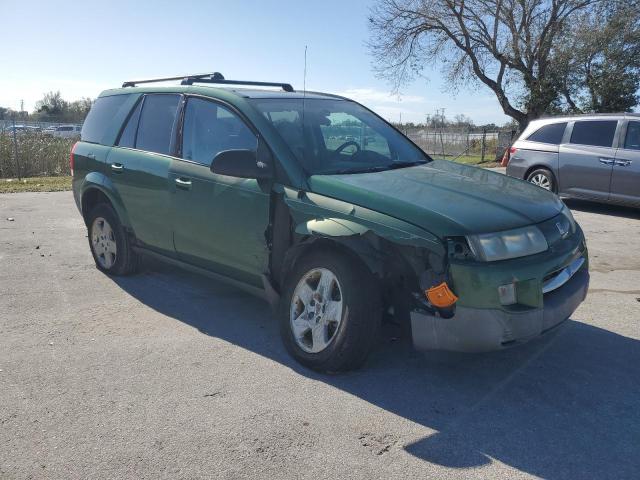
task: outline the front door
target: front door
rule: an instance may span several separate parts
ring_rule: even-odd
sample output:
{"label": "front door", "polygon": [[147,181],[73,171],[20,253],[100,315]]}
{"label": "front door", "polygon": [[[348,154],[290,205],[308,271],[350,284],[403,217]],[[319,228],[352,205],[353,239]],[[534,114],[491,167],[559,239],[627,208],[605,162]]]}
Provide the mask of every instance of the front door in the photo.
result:
{"label": "front door", "polygon": [[627,125],[625,139],[621,146],[617,151],[612,177],[611,186],[611,194],[610,199],[615,202],[624,203],[632,205],[640,205],[640,121],[629,121]]}
{"label": "front door", "polygon": [[559,152],[558,193],[584,198],[604,201],[608,199],[609,195],[612,171],[615,158],[615,148],[613,148],[613,142],[618,122],[614,120],[587,120],[583,121],[577,121],[573,124],[569,143],[560,145]]}
{"label": "front door", "polygon": [[261,287],[261,274],[267,269],[268,253],[266,233],[269,223],[270,198],[268,189],[264,189],[256,180],[231,177],[215,174],[209,170],[214,156],[221,151],[233,149],[256,149],[257,137],[238,115],[229,108],[214,101],[197,97],[189,97],[185,106],[182,131],[182,142],[179,149],[181,158],[173,160],[169,177],[173,201],[173,238],[178,257],[187,262]]}

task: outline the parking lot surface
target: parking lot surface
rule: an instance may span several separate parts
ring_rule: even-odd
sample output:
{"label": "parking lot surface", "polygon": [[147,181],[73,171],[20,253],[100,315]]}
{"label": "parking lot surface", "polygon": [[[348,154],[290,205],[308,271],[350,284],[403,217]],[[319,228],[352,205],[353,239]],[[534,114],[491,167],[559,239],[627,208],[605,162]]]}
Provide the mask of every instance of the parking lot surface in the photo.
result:
{"label": "parking lot surface", "polygon": [[483,355],[418,353],[391,327],[384,330],[380,343],[362,370],[342,375],[320,375],[298,366],[287,355],[279,339],[277,326],[267,304],[231,287],[157,263],[146,262],[140,275],[112,279],[94,268],[83,225],[69,192],[0,195],[0,478],[360,478],[364,479],[423,478],[637,478],[640,470],[640,211],[568,201],[586,234],[591,257],[592,282],[587,300],[564,326],[543,339],[519,347]]}

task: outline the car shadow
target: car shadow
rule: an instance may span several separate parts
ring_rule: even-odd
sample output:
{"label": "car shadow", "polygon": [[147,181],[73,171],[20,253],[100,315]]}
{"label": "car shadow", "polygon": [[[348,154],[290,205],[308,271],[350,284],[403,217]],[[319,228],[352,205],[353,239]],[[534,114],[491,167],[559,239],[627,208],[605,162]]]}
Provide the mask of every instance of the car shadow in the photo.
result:
{"label": "car shadow", "polygon": [[565,204],[572,210],[605,215],[627,218],[634,219],[640,219],[640,208],[635,208],[601,203],[591,202],[586,200],[570,199],[564,199]]}
{"label": "car shadow", "polygon": [[265,302],[230,286],[153,261],[148,262],[140,275],[113,279],[124,291],[156,311],[192,326],[204,334],[221,339],[278,362],[302,375],[324,382],[411,421],[432,429],[437,432],[403,448],[412,455],[427,462],[455,468],[477,467],[498,461],[524,472],[546,478],[634,478],[640,470],[640,341],[599,328],[570,320],[548,337],[518,347],[488,354],[471,355],[436,352],[425,354],[413,350],[408,339],[391,326],[385,327],[379,344],[362,370],[340,375],[323,375],[304,368],[291,359],[280,342],[277,323]]}

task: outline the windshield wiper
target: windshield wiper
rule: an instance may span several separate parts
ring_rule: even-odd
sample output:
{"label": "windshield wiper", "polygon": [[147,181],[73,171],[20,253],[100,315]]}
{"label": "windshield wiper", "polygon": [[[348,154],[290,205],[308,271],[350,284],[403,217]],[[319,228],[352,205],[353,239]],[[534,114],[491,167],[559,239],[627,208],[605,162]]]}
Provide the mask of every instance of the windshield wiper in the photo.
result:
{"label": "windshield wiper", "polygon": [[395,162],[387,166],[388,169],[395,169],[404,168],[426,164],[428,162],[424,161],[420,160],[421,161],[401,162]]}
{"label": "windshield wiper", "polygon": [[413,166],[422,165],[429,163],[424,161],[414,161],[410,162],[395,162],[390,164],[384,165],[373,166],[360,169],[355,168],[353,169],[344,169],[333,171],[327,174],[335,175],[344,174],[350,174],[371,173],[390,170],[394,169],[405,168]]}

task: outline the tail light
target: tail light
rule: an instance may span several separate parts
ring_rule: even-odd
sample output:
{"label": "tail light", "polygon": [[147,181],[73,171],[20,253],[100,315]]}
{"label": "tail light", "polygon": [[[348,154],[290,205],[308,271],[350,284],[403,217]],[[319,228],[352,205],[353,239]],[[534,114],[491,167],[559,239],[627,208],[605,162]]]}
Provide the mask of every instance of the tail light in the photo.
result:
{"label": "tail light", "polygon": [[69,164],[71,175],[72,177],[74,174],[74,167],[75,165],[74,152],[78,143],[77,141],[73,146],[70,153],[69,160]]}
{"label": "tail light", "polygon": [[506,150],[503,156],[501,162],[501,166],[505,168],[508,164],[511,157],[511,156],[515,154],[517,150],[517,149],[513,146]]}

